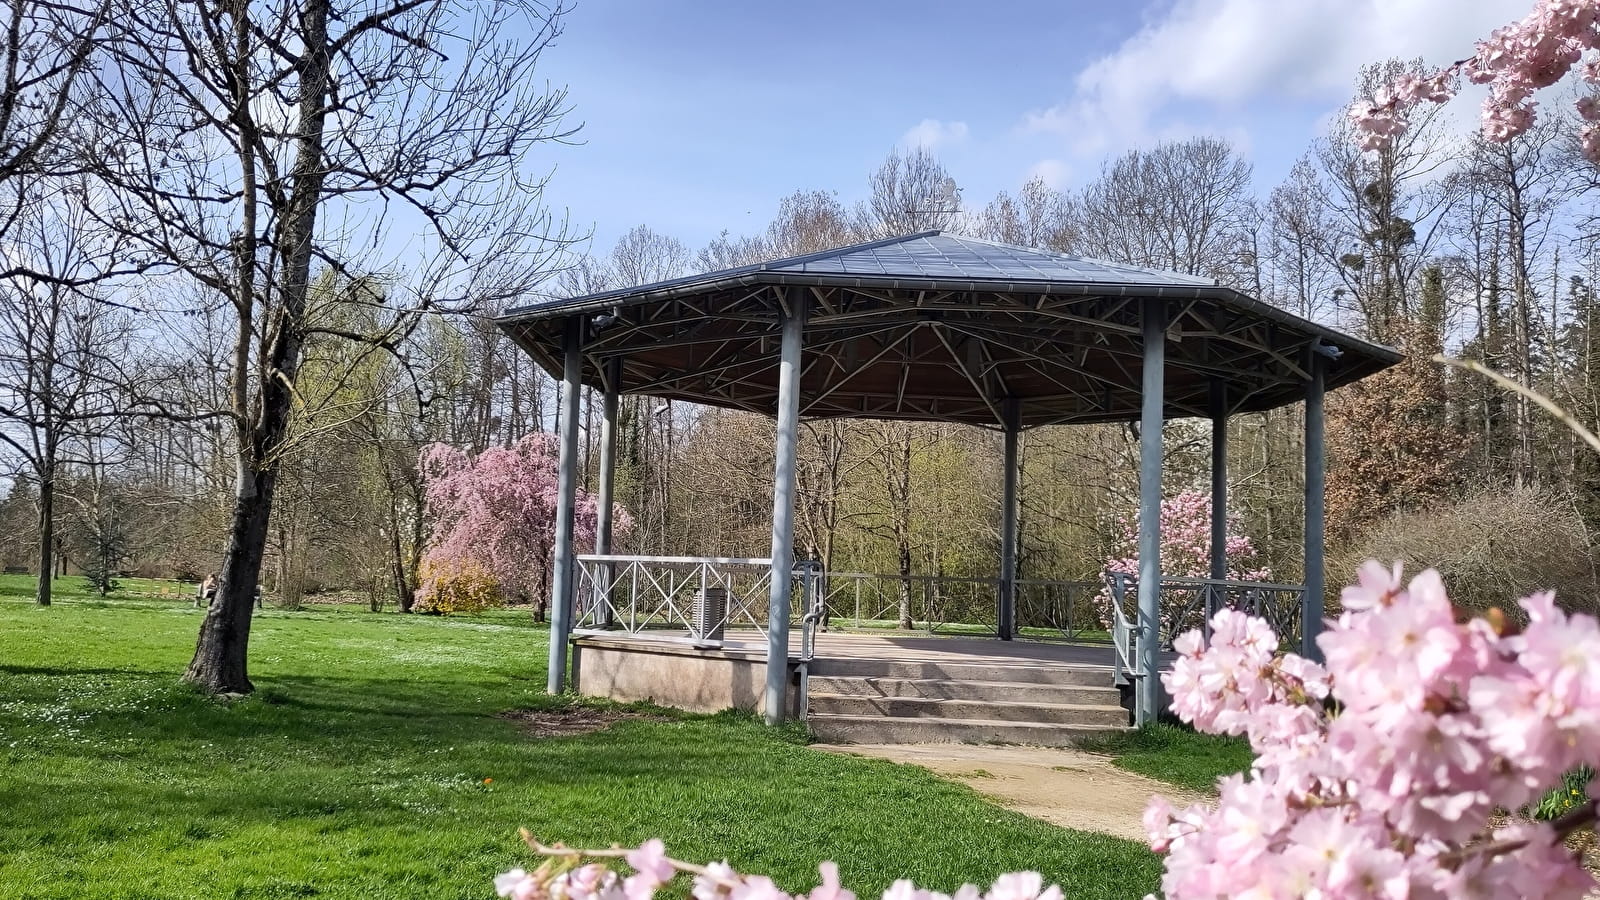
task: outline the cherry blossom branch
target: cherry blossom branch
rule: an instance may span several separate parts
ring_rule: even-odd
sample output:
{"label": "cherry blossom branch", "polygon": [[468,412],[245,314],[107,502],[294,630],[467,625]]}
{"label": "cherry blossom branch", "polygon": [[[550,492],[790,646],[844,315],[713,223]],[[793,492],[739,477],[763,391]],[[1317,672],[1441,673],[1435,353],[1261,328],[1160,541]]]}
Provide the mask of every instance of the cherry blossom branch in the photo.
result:
{"label": "cherry blossom branch", "polygon": [[[1597,802],[1591,799],[1549,823],[1557,839],[1562,841],[1568,836],[1586,826],[1593,825],[1597,820]],[[1442,856],[1441,860],[1456,865],[1472,856],[1492,857],[1525,849],[1531,845],[1531,841],[1524,838],[1498,841],[1467,848]]]}
{"label": "cherry blossom branch", "polygon": [[[552,845],[546,845],[537,840],[526,828],[519,829],[519,834],[532,851],[541,856],[567,859],[575,862],[587,859],[626,859],[637,850],[614,845],[605,850],[575,849],[566,847],[559,842]],[[704,877],[730,889],[741,885],[741,880],[724,876],[712,871],[708,867],[668,857],[662,855],[660,862],[680,872]]]}

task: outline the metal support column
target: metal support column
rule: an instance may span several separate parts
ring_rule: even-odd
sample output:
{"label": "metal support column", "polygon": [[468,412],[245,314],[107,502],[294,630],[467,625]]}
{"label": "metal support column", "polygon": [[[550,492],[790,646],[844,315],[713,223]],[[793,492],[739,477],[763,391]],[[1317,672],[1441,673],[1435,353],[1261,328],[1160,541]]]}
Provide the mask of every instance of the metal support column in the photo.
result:
{"label": "metal support column", "polygon": [[1321,661],[1321,653],[1315,639],[1322,629],[1324,613],[1325,571],[1325,503],[1324,382],[1325,359],[1320,346],[1314,346],[1309,361],[1310,379],[1306,387],[1305,411],[1304,592],[1302,596],[1302,635],[1301,656]]}
{"label": "metal support column", "polygon": [[[1215,581],[1224,581],[1227,577],[1228,495],[1227,452],[1227,425],[1228,415],[1226,386],[1221,379],[1214,379],[1211,384],[1210,399],[1211,427],[1211,526],[1209,578]],[[1209,639],[1210,620],[1222,603],[1219,589],[1213,585],[1207,591],[1204,631]]]}
{"label": "metal support column", "polygon": [[1140,425],[1140,495],[1138,547],[1139,557],[1138,590],[1138,625],[1141,631],[1139,661],[1143,720],[1135,724],[1143,725],[1155,718],[1158,708],[1161,688],[1158,677],[1160,634],[1160,589],[1161,585],[1160,518],[1162,495],[1164,388],[1166,309],[1164,301],[1147,297],[1142,303],[1142,407]]}
{"label": "metal support column", "polygon": [[1019,443],[1020,432],[1018,402],[1014,399],[1007,399],[1004,405],[1004,437],[1002,506],[1001,517],[1000,590],[997,615],[997,635],[1002,640],[1012,640],[1015,632],[1018,558],[1019,554],[1019,489],[1020,466]]}
{"label": "metal support column", "polygon": [[[600,439],[597,493],[595,553],[604,555],[613,553],[614,523],[613,513],[619,391],[621,372],[621,358],[611,358],[606,366]],[[614,612],[610,604],[610,584],[614,574],[608,565],[605,569],[605,604],[602,622],[608,627],[614,624]]]}
{"label": "metal support column", "polygon": [[1211,530],[1210,579],[1223,580],[1227,578],[1228,494],[1227,447],[1228,440],[1227,425],[1228,417],[1226,387],[1219,379],[1211,385]]}
{"label": "metal support column", "polygon": [[563,378],[560,390],[559,406],[560,442],[551,607],[551,626],[547,690],[553,694],[561,692],[565,682],[569,636],[571,631],[574,595],[574,535],[578,442],[578,409],[581,387],[583,316],[573,316],[565,321]]}
{"label": "metal support column", "polygon": [[771,568],[768,623],[768,653],[764,705],[767,724],[780,724],[786,716],[790,598],[793,565],[794,521],[801,365],[804,319],[804,289],[794,289],[783,298],[786,307],[783,314],[776,420],[776,436],[771,543]]}

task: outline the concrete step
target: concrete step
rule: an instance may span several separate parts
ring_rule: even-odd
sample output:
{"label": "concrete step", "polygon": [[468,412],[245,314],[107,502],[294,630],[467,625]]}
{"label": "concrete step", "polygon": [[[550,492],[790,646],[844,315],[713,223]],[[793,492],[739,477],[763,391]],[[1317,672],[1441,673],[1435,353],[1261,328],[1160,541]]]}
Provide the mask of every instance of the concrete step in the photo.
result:
{"label": "concrete step", "polygon": [[1094,686],[1110,686],[1112,681],[1111,667],[1081,666],[1058,666],[1029,664],[954,663],[914,660],[847,659],[813,659],[808,672],[814,677],[893,678],[925,680],[938,680]]}
{"label": "concrete step", "polygon": [[916,697],[875,697],[817,693],[813,690],[809,697],[809,709],[812,716],[885,717],[968,721],[985,720],[1054,725],[1071,725],[1116,727],[1129,725],[1129,713],[1118,705],[1107,705],[935,699]]}
{"label": "concrete step", "polygon": [[1006,681],[967,681],[943,679],[918,679],[904,678],[813,676],[809,679],[809,690],[814,694],[827,694],[876,697],[903,697],[932,699],[1101,705],[1116,706],[1120,704],[1120,690],[1112,685],[1108,676],[1099,686],[1021,683]]}
{"label": "concrete step", "polygon": [[814,714],[808,717],[808,725],[815,736],[822,741],[842,743],[875,743],[898,744],[924,743],[1009,743],[1048,746],[1068,746],[1084,737],[1129,730],[1127,726],[1054,724],[1050,723],[1008,721],[989,719],[948,719]]}

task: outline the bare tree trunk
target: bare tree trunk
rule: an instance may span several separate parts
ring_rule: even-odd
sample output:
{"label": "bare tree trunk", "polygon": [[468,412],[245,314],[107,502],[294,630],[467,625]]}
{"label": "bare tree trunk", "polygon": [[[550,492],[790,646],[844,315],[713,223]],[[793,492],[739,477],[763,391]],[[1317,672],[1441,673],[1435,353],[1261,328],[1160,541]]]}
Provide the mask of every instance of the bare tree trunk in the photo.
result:
{"label": "bare tree trunk", "polygon": [[55,536],[54,525],[55,465],[51,458],[46,464],[40,478],[38,506],[39,540],[38,548],[39,558],[38,577],[35,600],[38,606],[50,606],[52,602],[53,575],[55,566],[54,549]]}
{"label": "bare tree trunk", "polygon": [[408,573],[401,534],[402,520],[394,484],[389,480],[389,508],[390,562],[392,582],[400,613],[411,613],[414,597]]}
{"label": "bare tree trunk", "polygon": [[[248,693],[253,689],[246,672],[249,627],[265,547],[274,489],[281,462],[279,451],[288,430],[294,380],[299,367],[317,208],[326,172],[322,161],[328,105],[326,101],[331,51],[328,46],[329,0],[310,0],[300,14],[300,35],[303,47],[299,117],[291,182],[292,190],[279,231],[285,261],[280,313],[263,361],[259,415],[241,437],[239,467],[232,524],[216,601],[208,611],[185,679],[210,693]],[[254,259],[241,260],[241,268],[253,271]],[[254,161],[246,167],[246,180],[253,180]],[[237,374],[236,392],[245,390],[242,375]],[[245,25],[242,14],[238,23],[242,35]],[[236,415],[248,404],[236,404]],[[248,341],[247,328],[240,333]]]}
{"label": "bare tree trunk", "polygon": [[912,558],[909,540],[902,531],[898,548],[898,573],[900,577],[899,606],[899,628],[910,630],[914,627],[911,603],[911,585],[910,578],[912,567]]}
{"label": "bare tree trunk", "polygon": [[249,693],[254,689],[247,672],[248,645],[254,592],[258,584],[267,536],[276,471],[268,471],[248,479],[253,490],[250,496],[239,496],[235,504],[229,533],[228,548],[221,571],[216,596],[203,621],[195,654],[185,674],[185,680],[212,694]]}

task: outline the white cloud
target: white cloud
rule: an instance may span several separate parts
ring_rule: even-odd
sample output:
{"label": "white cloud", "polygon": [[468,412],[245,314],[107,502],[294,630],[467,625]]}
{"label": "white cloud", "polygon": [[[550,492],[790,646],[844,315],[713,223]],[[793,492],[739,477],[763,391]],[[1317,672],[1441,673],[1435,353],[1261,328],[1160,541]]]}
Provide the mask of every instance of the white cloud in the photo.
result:
{"label": "white cloud", "polygon": [[1028,171],[1028,180],[1039,178],[1048,186],[1054,189],[1061,190],[1068,185],[1071,170],[1067,163],[1059,159],[1043,159],[1032,165]]}
{"label": "white cloud", "polygon": [[903,134],[899,143],[908,148],[920,147],[933,151],[944,145],[960,143],[968,137],[969,131],[967,124],[963,121],[945,122],[936,119],[926,118]]}
{"label": "white cloud", "polygon": [[1526,13],[1528,0],[1178,0],[1150,17],[1136,34],[1077,73],[1070,96],[1059,105],[1026,114],[1023,130],[1063,135],[1077,153],[1095,153],[1161,136],[1152,124],[1167,104],[1237,106],[1264,99],[1340,103],[1350,92],[1361,65],[1390,57],[1420,57],[1440,65],[1469,54],[1474,40]]}

